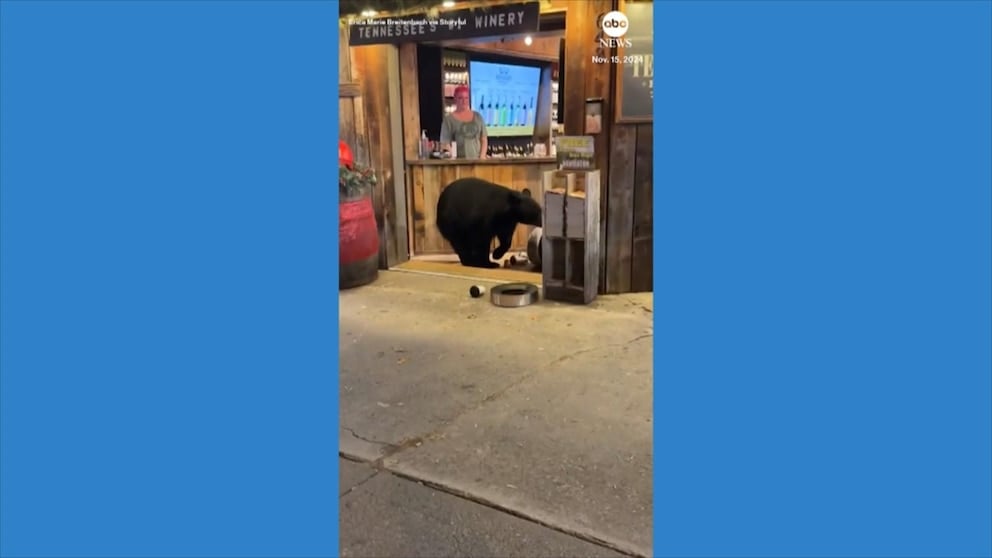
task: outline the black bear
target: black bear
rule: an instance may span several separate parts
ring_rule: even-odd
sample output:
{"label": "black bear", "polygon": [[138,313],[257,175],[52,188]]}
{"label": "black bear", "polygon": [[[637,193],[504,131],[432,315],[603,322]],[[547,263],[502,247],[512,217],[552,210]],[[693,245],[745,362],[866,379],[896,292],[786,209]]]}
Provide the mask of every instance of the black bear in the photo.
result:
{"label": "black bear", "polygon": [[521,192],[478,178],[462,178],[453,182],[443,189],[437,203],[436,222],[441,234],[452,246],[464,266],[487,268],[496,268],[500,265],[490,260],[489,250],[493,237],[498,237],[499,245],[492,253],[492,258],[497,260],[503,257],[510,248],[512,237],[518,223],[536,226],[542,226],[542,208],[531,196],[528,190]]}

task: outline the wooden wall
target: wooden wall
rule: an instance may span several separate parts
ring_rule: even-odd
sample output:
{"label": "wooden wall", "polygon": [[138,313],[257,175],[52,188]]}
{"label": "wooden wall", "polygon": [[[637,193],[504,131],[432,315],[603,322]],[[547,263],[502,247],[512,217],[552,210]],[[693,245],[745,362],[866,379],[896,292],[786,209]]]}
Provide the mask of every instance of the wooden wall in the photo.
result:
{"label": "wooden wall", "polygon": [[399,207],[395,193],[397,185],[401,188],[405,181],[403,174],[395,171],[397,162],[402,166],[402,154],[399,161],[394,160],[392,130],[400,119],[390,111],[390,88],[397,89],[397,83],[390,84],[390,75],[397,74],[389,63],[398,59],[396,47],[391,45],[373,45],[350,48],[346,31],[341,31],[339,78],[342,84],[350,83],[355,85],[342,88],[342,95],[357,88],[357,96],[350,99],[341,98],[340,138],[349,143],[355,152],[356,162],[372,167],[379,179],[372,198],[380,239],[379,267],[384,269],[408,259],[406,211]]}
{"label": "wooden wall", "polygon": [[607,239],[604,263],[605,289],[609,293],[632,292],[648,292],[652,290],[653,272],[653,123],[627,124],[615,123],[612,130],[611,161],[609,179],[610,189],[605,222]]}
{"label": "wooden wall", "polygon": [[566,135],[584,135],[585,99],[603,98],[604,130],[595,137],[596,163],[606,180],[601,193],[601,254],[600,279],[601,291],[607,293],[652,291],[653,268],[653,123],[623,124],[613,122],[615,94],[616,65],[592,63],[597,46],[594,38],[599,30],[596,25],[598,15],[618,8],[616,0],[588,0],[588,2],[567,2],[564,74],[564,122]]}
{"label": "wooden wall", "polygon": [[353,59],[351,49],[347,48],[348,36],[346,28],[340,28],[339,33],[341,44],[339,56],[339,138],[351,146],[357,164],[369,165],[369,159],[367,135],[365,120],[364,100],[362,96],[361,87],[356,78],[356,74],[360,73]]}

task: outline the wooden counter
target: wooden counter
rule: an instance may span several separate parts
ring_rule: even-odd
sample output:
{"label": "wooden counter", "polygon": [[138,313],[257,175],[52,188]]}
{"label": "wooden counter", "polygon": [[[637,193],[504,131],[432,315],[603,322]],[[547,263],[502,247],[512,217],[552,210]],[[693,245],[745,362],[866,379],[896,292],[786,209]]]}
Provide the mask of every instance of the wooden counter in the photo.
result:
{"label": "wooden counter", "polygon": [[[543,205],[542,177],[545,171],[557,168],[556,158],[516,158],[496,159],[432,159],[407,161],[407,187],[411,221],[414,226],[410,228],[411,244],[414,255],[429,255],[452,254],[453,250],[441,235],[436,226],[436,205],[442,189],[456,179],[468,177],[477,177],[521,191],[526,188]],[[520,224],[515,232],[511,251],[525,251],[531,227]]]}
{"label": "wooden counter", "polygon": [[498,158],[476,159],[432,159],[407,161],[407,166],[478,166],[501,165],[520,165],[549,163],[556,164],[556,158],[550,157],[541,158],[533,157],[527,157],[525,158]]}

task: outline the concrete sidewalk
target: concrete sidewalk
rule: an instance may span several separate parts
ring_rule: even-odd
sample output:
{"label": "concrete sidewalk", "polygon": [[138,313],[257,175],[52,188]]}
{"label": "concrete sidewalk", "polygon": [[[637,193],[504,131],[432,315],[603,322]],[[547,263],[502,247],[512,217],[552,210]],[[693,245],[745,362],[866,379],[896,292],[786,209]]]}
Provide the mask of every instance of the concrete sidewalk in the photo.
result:
{"label": "concrete sidewalk", "polygon": [[341,464],[341,558],[392,557],[415,558],[465,557],[484,558],[522,556],[533,558],[582,557],[620,558],[624,555],[503,512],[358,463],[342,459]]}
{"label": "concrete sidewalk", "polygon": [[[545,302],[518,309],[504,309],[468,296],[470,280],[386,271],[374,284],[340,294],[341,398],[341,454],[467,498],[488,510],[497,509],[531,520],[530,526],[588,541],[589,556],[601,556],[605,546],[632,555],[651,556],[652,311],[650,294],[604,297],[587,307]],[[362,526],[366,532],[376,530],[375,517],[388,518],[381,512],[355,524],[353,498],[342,500],[341,541],[349,540],[351,526]],[[465,556],[480,556],[468,542]],[[560,556],[583,556],[570,551]]]}

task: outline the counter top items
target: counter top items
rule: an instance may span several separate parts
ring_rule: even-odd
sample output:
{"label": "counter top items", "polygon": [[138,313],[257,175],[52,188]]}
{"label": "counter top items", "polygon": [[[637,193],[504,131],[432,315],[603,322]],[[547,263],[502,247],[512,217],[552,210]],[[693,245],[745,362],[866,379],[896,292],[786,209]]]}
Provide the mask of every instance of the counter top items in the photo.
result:
{"label": "counter top items", "polygon": [[523,145],[507,145],[495,143],[490,143],[487,155],[492,158],[527,158],[537,156],[533,142],[528,142]]}
{"label": "counter top items", "polygon": [[535,165],[542,165],[540,166],[553,165],[556,167],[557,159],[550,157],[499,158],[473,159],[453,159],[447,156],[443,153],[439,153],[436,157],[432,154],[431,158],[423,159],[416,159],[405,161],[408,166],[455,166],[459,165],[470,166],[504,165],[511,166],[518,165],[522,166]]}

